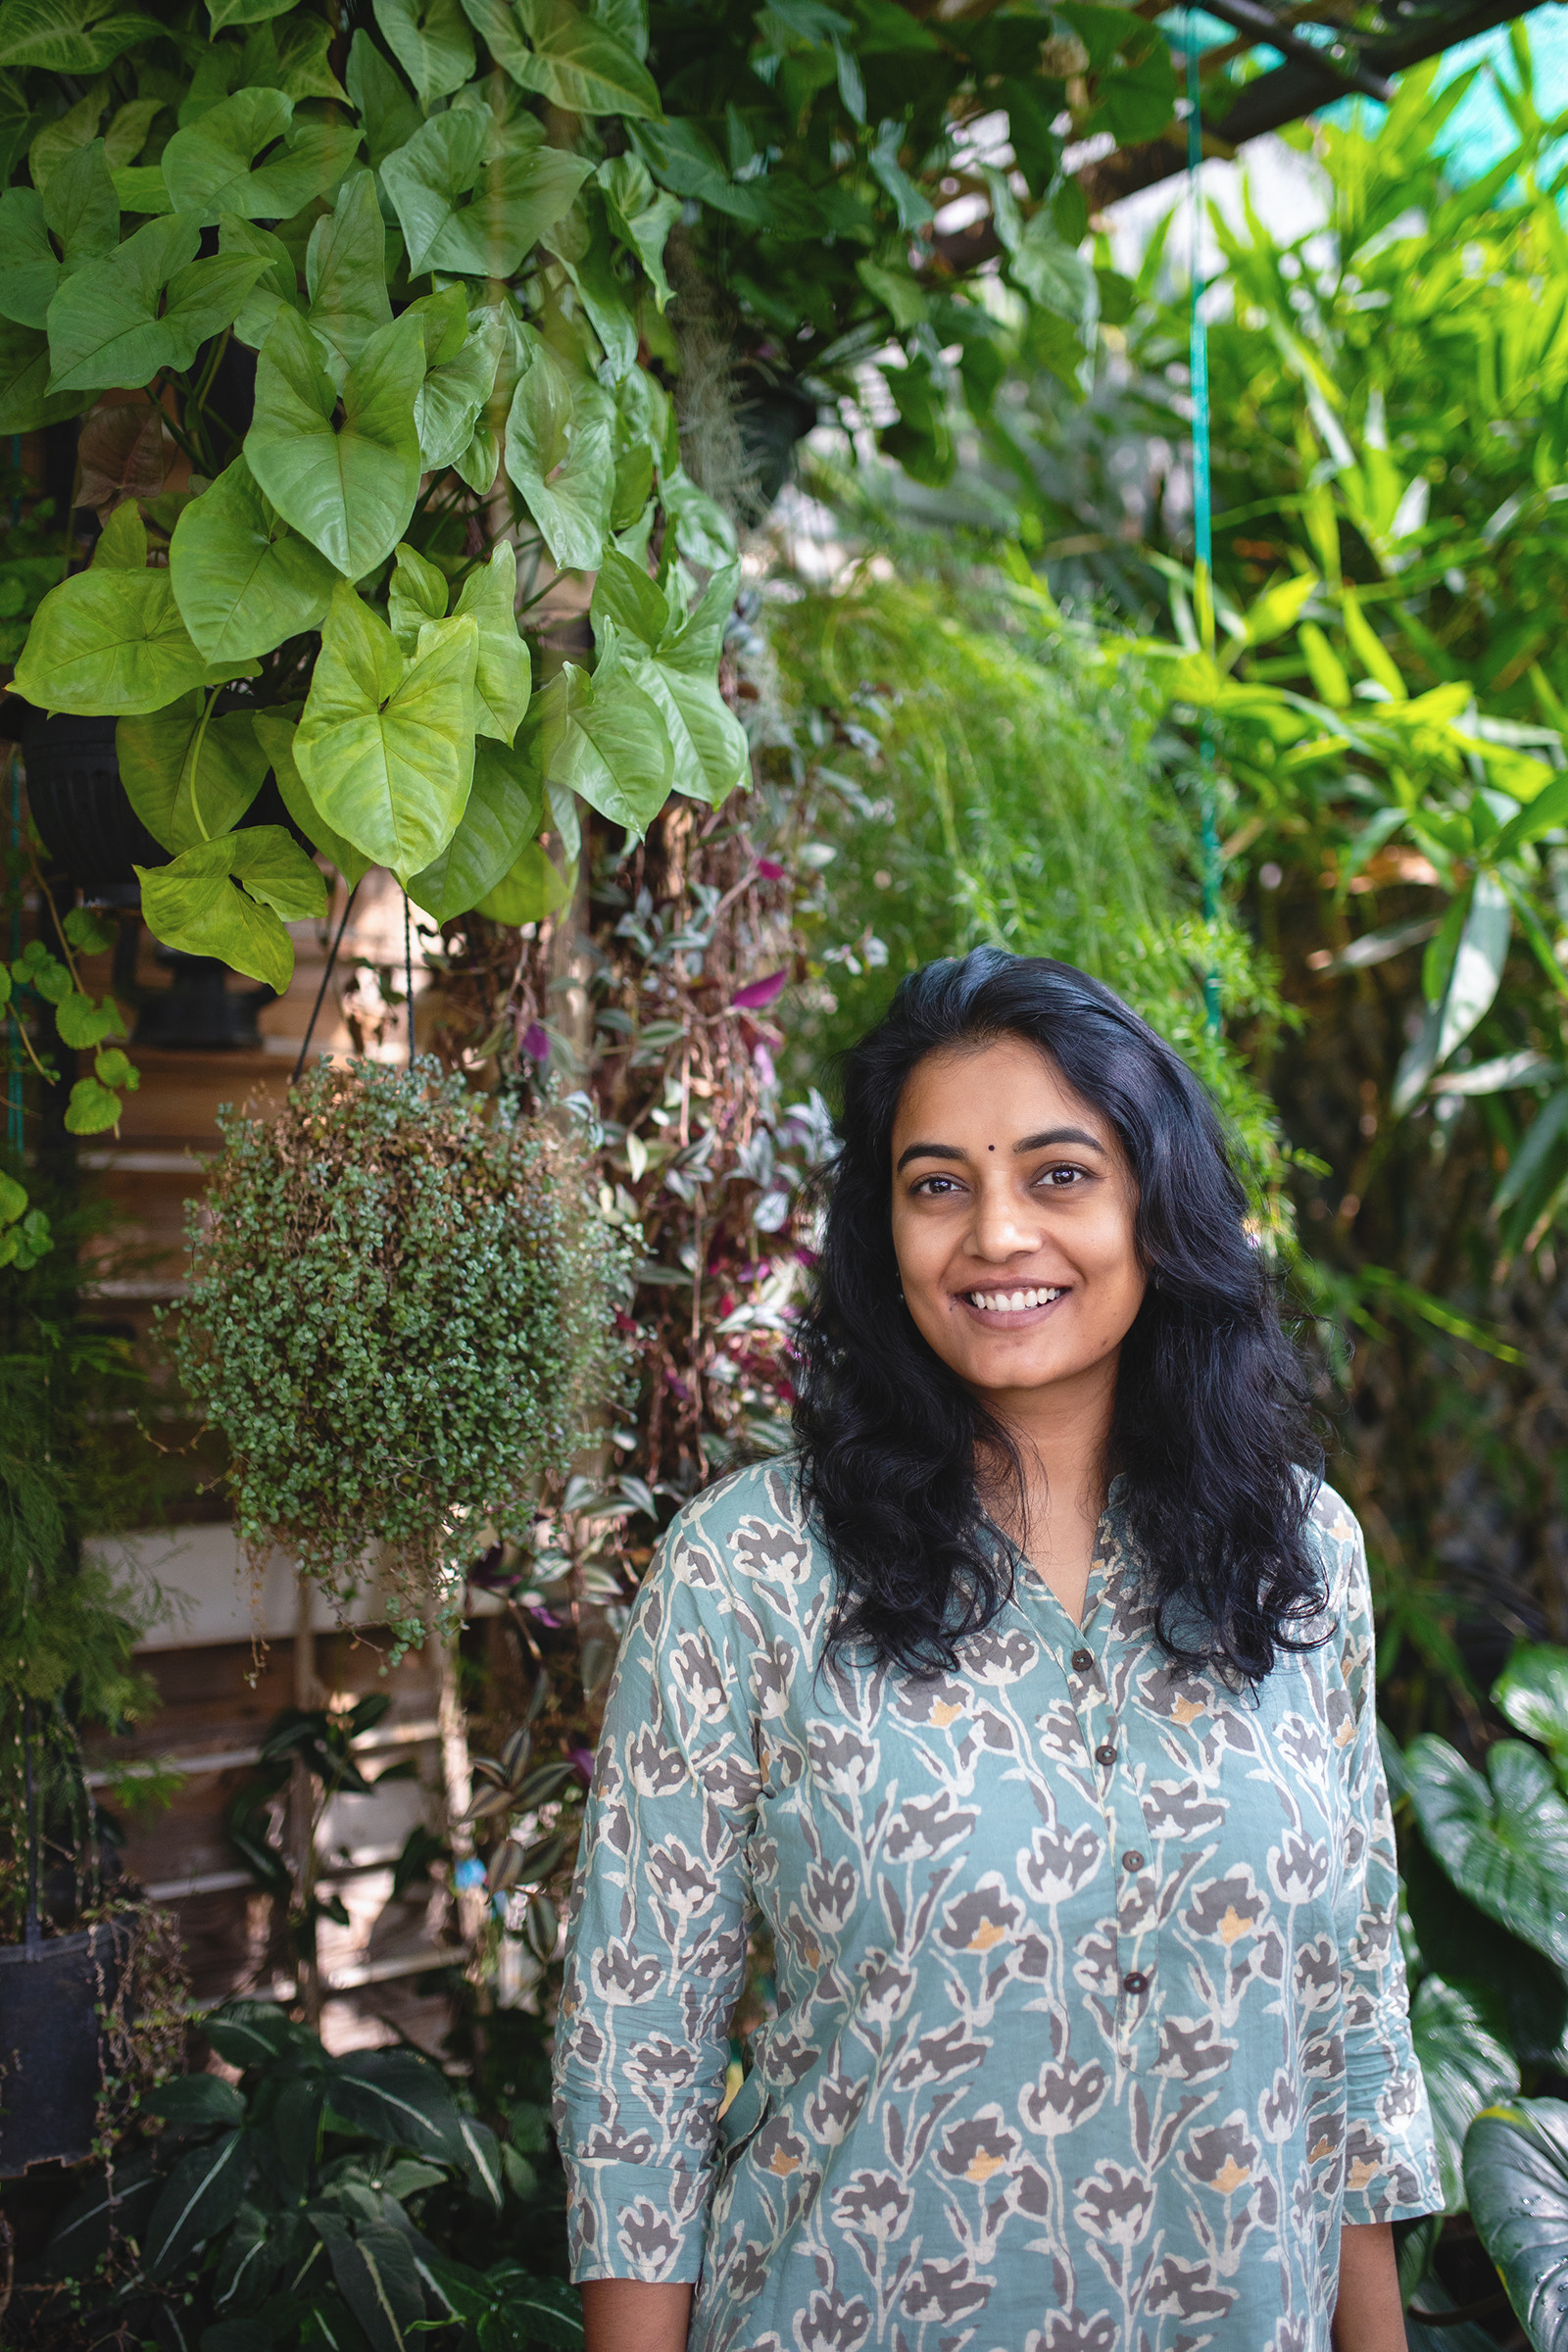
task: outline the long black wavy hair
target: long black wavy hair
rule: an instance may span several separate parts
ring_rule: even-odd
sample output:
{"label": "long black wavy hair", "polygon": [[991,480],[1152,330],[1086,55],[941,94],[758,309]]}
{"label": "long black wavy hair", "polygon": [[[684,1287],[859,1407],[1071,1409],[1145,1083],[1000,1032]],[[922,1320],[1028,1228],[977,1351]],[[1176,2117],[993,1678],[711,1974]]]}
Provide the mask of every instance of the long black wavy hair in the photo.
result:
{"label": "long black wavy hair", "polygon": [[980,948],[961,959],[933,962],[903,981],[885,1017],[846,1055],[839,1150],[826,1175],[823,1235],[813,1301],[800,1328],[796,1422],[806,1499],[826,1542],[839,1584],[829,1647],[926,1675],[956,1667],[957,1642],[991,1622],[1008,1597],[1015,1561],[988,1522],[977,1488],[977,1454],[1018,1484],[1018,1452],[1006,1432],[928,1346],[903,1302],[891,1230],[891,1138],[908,1075],[930,1053],[1015,1037],[1037,1046],[1116,1133],[1136,1183],[1135,1243],[1152,1281],[1120,1354],[1110,1451],[1160,1642],[1173,1661],[1244,1683],[1264,1678],[1280,1652],[1309,1645],[1304,1624],[1326,1597],[1305,1526],[1320,1462],[1303,1372],[1279,1319],[1266,1264],[1246,1230],[1247,1203],[1210,1101],[1179,1055],[1103,984],[1057,960]]}

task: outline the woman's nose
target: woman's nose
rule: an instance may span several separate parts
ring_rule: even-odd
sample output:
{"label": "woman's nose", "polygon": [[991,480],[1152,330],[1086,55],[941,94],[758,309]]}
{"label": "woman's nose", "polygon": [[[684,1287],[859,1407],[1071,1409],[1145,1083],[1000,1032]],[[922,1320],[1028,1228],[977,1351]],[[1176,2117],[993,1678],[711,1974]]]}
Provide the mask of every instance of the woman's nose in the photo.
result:
{"label": "woman's nose", "polygon": [[977,1189],[971,1232],[971,1245],[974,1254],[991,1261],[1001,1261],[1038,1249],[1040,1240],[1039,1218],[1030,1214],[1029,1204],[1020,1200],[1009,1187],[983,1185]]}

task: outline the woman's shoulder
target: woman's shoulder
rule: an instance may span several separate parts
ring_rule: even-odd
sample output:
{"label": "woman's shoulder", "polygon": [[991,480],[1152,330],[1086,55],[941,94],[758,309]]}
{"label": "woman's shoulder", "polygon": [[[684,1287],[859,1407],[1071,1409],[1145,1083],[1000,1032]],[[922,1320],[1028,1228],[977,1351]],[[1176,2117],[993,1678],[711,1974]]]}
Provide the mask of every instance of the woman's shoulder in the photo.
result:
{"label": "woman's shoulder", "polygon": [[1365,1577],[1363,1535],[1358,1521],[1341,1494],[1322,1478],[1312,1478],[1309,1483],[1313,1492],[1306,1522],[1307,1536],[1320,1563],[1325,1599],[1324,1616],[1332,1623],[1356,1605],[1355,1585]]}
{"label": "woman's shoulder", "polygon": [[659,1571],[669,1581],[728,1588],[798,1590],[804,1584],[820,1584],[826,1570],[825,1554],[812,1530],[802,1493],[798,1459],[790,1454],[758,1462],[722,1477],[683,1506],[665,1533]]}

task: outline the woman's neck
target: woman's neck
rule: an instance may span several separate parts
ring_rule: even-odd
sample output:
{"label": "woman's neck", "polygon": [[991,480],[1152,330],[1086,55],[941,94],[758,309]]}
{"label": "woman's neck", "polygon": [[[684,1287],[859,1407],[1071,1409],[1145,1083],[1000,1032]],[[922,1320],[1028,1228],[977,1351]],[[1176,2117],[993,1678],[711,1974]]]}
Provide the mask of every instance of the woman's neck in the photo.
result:
{"label": "woman's neck", "polygon": [[982,1399],[1013,1440],[1019,1478],[979,1471],[980,1492],[987,1510],[1055,1595],[1074,1622],[1081,1622],[1098,1529],[1110,1478],[1110,1441],[1114,1414],[1116,1363],[1113,1356],[1078,1380]]}

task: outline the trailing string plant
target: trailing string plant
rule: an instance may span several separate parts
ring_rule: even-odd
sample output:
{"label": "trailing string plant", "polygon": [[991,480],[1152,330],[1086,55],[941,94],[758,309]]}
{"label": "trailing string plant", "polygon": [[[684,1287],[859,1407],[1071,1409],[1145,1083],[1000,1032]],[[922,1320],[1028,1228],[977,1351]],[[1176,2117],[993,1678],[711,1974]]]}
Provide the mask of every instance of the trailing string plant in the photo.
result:
{"label": "trailing string plant", "polygon": [[461,1616],[466,1571],[492,1542],[531,1530],[542,1480],[564,1472],[621,1375],[616,1318],[627,1290],[627,1251],[594,1199],[580,1131],[569,1111],[521,1117],[513,1091],[489,1099],[426,1062],[409,1070],[321,1064],[295,1087],[276,1120],[222,1114],[223,1152],[190,1219],[190,1287],[173,1319],[174,1358],[186,1390],[225,1435],[238,1535],[256,1566],[278,1544],[341,1606],[374,1576],[382,1579],[395,1655],[431,1633],[446,1636]]}

